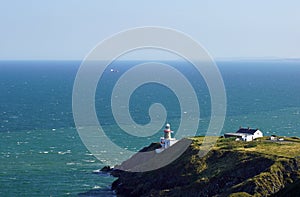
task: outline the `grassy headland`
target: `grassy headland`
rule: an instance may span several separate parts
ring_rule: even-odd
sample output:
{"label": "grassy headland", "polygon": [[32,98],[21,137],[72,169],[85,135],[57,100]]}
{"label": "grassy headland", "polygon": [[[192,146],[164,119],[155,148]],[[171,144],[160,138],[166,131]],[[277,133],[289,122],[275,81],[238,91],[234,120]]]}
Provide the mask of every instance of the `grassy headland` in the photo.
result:
{"label": "grassy headland", "polygon": [[[201,148],[204,137],[194,137],[189,139],[191,143],[183,154],[170,164],[164,167],[153,171],[145,172],[134,172],[112,171],[113,175],[119,177],[113,184],[112,189],[116,190],[118,196],[266,196],[279,194],[290,188],[293,192],[297,192],[294,185],[299,183],[300,177],[300,173],[299,169],[300,163],[300,138],[287,138],[283,141],[271,141],[266,137],[250,142],[236,141],[230,138],[219,138],[214,146],[209,153],[202,157],[198,154]],[[143,149],[143,151],[152,151],[159,144],[153,143],[148,147]],[[160,157],[160,154],[152,154],[152,161],[156,157]],[[176,143],[172,148],[176,149]],[[129,161],[134,159],[136,157],[132,157]],[[167,153],[168,149],[163,152]]]}

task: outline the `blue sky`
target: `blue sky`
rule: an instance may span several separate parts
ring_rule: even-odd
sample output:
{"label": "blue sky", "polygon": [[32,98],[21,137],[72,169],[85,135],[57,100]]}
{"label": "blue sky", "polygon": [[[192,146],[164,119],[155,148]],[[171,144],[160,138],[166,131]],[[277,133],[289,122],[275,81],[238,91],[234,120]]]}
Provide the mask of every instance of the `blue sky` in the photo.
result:
{"label": "blue sky", "polygon": [[132,0],[125,1],[107,0],[93,0],[81,1],[71,0],[33,1],[1,0],[0,15],[0,59],[76,59],[81,60],[101,41],[110,36],[126,29],[142,26],[161,26],[176,29],[189,35],[204,46],[214,58],[300,58],[300,1],[254,0],[248,1],[234,0],[218,1],[214,0],[202,1],[198,0],[192,1],[186,1],[166,0],[162,1],[154,0],[150,1]]}

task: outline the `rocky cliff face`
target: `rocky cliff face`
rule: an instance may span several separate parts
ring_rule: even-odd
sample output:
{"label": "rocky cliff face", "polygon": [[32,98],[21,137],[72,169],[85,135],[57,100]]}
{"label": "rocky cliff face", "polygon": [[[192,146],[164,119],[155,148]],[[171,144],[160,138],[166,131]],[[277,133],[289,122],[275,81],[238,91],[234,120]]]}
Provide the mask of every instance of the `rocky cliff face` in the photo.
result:
{"label": "rocky cliff face", "polygon": [[[278,194],[288,187],[293,188],[292,184],[299,184],[300,176],[298,157],[288,156],[279,156],[276,154],[266,154],[259,151],[261,147],[274,145],[270,144],[263,144],[266,142],[253,142],[250,146],[244,142],[237,142],[220,139],[216,147],[203,157],[198,156],[200,142],[199,138],[194,138],[192,142],[182,155],[170,164],[162,168],[153,171],[145,172],[128,172],[121,170],[115,170],[111,173],[118,178],[112,185],[112,189],[115,190],[118,196],[241,196],[265,196]],[[142,150],[151,152],[158,144],[153,144]],[[136,157],[133,157],[125,162],[125,166],[129,163],[137,163]],[[286,146],[290,146],[290,144],[285,144],[281,147],[274,143],[277,148],[282,148]],[[152,154],[152,157],[159,157],[159,154]],[[173,148],[177,148],[175,143]],[[167,153],[168,149],[163,151]]]}

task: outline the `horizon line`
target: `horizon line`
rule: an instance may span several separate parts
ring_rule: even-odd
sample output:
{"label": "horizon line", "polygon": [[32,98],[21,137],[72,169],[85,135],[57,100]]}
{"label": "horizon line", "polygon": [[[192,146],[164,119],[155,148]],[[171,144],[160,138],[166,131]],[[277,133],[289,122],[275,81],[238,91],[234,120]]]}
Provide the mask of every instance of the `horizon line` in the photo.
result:
{"label": "horizon line", "polygon": [[[215,61],[275,61],[273,60],[282,61],[282,60],[289,61],[300,61],[300,57],[293,57],[295,58],[290,57],[286,58],[287,57],[222,57],[220,58],[211,58]],[[0,59],[1,62],[6,61],[84,61],[84,59],[48,59],[44,58],[46,59]],[[112,61],[183,61],[185,60],[179,59],[118,59]],[[108,61],[106,60],[94,60],[97,61]]]}

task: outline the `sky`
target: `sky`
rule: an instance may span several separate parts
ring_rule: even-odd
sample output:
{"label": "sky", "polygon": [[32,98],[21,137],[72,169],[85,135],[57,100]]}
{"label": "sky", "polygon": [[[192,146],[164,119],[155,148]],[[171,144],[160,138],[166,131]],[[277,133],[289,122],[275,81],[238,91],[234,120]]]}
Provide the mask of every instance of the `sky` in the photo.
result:
{"label": "sky", "polygon": [[121,31],[135,27],[152,26],[158,26],[170,28],[181,31],[190,36],[204,47],[212,57],[217,59],[238,58],[300,58],[300,1],[296,0],[263,0],[244,0],[228,0],[224,1],[210,0],[205,1],[197,0],[184,1],[174,0],[153,0],[149,1],[141,0],[62,0],[41,1],[37,0],[0,0],[0,60],[26,60],[31,59],[44,60],[82,60],[99,43],[105,39]]}

